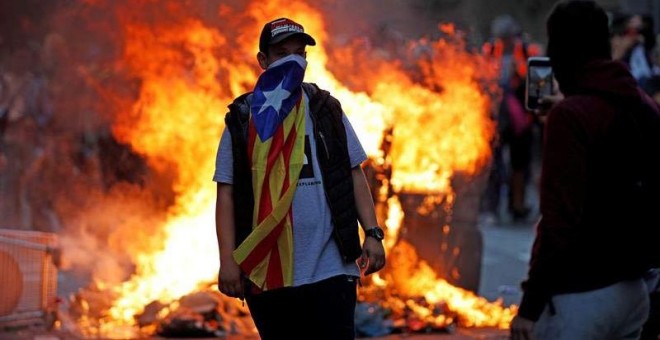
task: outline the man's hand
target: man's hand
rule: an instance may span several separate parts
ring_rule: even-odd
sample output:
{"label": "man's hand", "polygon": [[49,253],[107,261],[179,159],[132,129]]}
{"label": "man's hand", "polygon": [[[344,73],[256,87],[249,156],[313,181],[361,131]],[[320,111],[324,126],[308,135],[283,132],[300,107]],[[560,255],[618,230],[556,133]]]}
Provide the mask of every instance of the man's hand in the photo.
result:
{"label": "man's hand", "polygon": [[538,99],[539,108],[533,111],[535,114],[543,119],[545,119],[546,114],[558,103],[562,101],[565,97],[559,89],[559,85],[557,81],[553,79],[553,86],[551,95],[545,95]]}
{"label": "man's hand", "polygon": [[385,257],[385,252],[384,247],[381,241],[379,241],[372,237],[365,237],[363,248],[362,255],[358,261],[361,271],[364,271],[365,276],[373,273],[383,268],[386,262]]}
{"label": "man's hand", "polygon": [[220,291],[224,294],[228,296],[242,299],[244,297],[244,293],[242,277],[240,267],[233,258],[230,256],[221,261],[218,280],[218,286]]}
{"label": "man's hand", "polygon": [[511,340],[533,340],[532,333],[534,322],[532,321],[517,315],[512,321],[510,328]]}
{"label": "man's hand", "polygon": [[556,94],[544,96],[538,99],[539,108],[534,111],[535,114],[542,117],[546,115],[551,108],[564,99],[563,93]]}

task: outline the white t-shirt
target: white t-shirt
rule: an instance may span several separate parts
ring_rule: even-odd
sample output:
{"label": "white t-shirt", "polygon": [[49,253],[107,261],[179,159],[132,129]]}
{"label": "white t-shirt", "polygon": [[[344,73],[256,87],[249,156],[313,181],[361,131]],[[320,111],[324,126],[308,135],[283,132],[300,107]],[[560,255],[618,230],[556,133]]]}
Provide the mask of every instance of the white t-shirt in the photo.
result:
{"label": "white t-shirt", "polygon": [[[325,195],[322,177],[316,154],[316,143],[313,132],[312,120],[309,111],[309,100],[306,94],[303,101],[306,106],[305,161],[297,186],[292,205],[294,252],[294,286],[298,286],[316,282],[338,275],[346,275],[359,276],[359,269],[355,263],[344,263],[336,243],[332,237],[333,227],[331,220],[331,214]],[[225,127],[220,142],[216,158],[216,168],[213,178],[215,182],[233,184],[233,165],[232,144],[229,131]],[[342,119],[346,130],[349,156],[352,168],[358,166],[368,158],[345,114]]]}

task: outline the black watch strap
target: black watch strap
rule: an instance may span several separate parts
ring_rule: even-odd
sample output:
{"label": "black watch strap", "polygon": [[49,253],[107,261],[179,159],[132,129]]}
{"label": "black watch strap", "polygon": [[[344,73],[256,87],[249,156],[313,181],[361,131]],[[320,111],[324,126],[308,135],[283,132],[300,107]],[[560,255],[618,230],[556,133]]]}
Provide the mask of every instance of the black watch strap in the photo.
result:
{"label": "black watch strap", "polygon": [[384,238],[384,233],[383,229],[377,226],[375,227],[370,228],[366,230],[365,231],[365,235],[368,237],[372,237],[380,241],[382,241]]}

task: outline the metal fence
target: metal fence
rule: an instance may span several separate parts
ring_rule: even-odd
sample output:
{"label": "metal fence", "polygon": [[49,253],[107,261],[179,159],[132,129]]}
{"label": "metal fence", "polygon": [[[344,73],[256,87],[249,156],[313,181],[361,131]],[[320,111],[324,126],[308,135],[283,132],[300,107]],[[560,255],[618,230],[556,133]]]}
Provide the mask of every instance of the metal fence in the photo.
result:
{"label": "metal fence", "polygon": [[57,270],[54,261],[57,256],[57,235],[50,233],[32,231],[5,229],[0,229],[0,328],[24,324],[42,324],[46,325],[54,320],[53,316],[56,310]]}

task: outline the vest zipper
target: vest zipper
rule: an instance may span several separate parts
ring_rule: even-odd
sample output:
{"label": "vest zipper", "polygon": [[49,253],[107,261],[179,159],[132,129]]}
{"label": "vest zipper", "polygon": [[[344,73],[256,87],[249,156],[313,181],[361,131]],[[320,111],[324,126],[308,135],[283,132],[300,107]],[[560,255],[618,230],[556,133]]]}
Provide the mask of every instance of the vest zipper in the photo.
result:
{"label": "vest zipper", "polygon": [[326,154],[327,160],[330,160],[330,156],[328,147],[327,146],[325,138],[322,132],[320,131],[318,131],[318,133],[321,139],[321,141],[325,150]]}
{"label": "vest zipper", "polygon": [[[323,132],[319,130],[317,122],[317,117],[315,116],[316,112],[310,112],[310,116],[312,119],[313,129],[315,133],[315,137],[317,135],[319,136],[324,149],[326,153],[326,160],[330,160],[329,148],[328,147]],[[310,109],[311,111],[311,106]]]}

